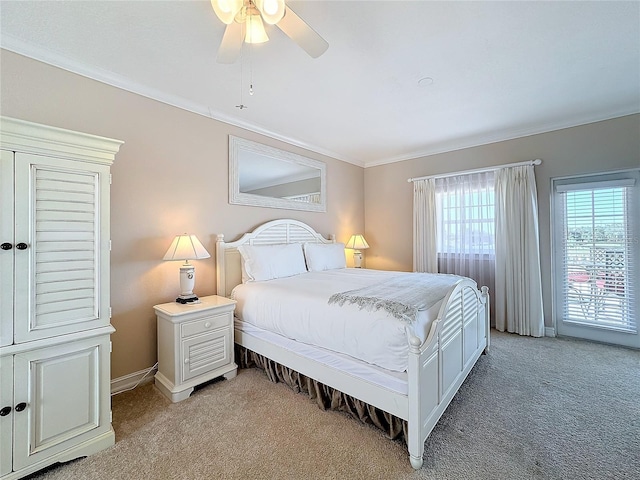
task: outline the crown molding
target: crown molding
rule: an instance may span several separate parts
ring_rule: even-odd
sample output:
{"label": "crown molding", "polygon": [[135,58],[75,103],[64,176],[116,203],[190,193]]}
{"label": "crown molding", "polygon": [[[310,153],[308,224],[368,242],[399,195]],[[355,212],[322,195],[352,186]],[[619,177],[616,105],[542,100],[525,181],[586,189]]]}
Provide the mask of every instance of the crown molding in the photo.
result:
{"label": "crown molding", "polygon": [[364,168],[368,168],[440,154],[470,148],[517,139],[521,138],[589,124],[640,113],[640,107],[628,107],[596,115],[588,115],[570,120],[551,122],[536,126],[508,129],[477,136],[464,138],[432,145],[427,149],[400,156],[365,162]]}
{"label": "crown molding", "polygon": [[208,106],[140,84],[122,75],[94,66],[85,65],[77,61],[41,47],[30,44],[9,34],[1,34],[0,39],[0,48],[10,51],[53,66],[120,89],[184,110],[268,137],[322,155],[364,168],[364,162],[351,159],[319,146],[310,144],[252,123],[243,121],[213,110]]}
{"label": "crown molding", "polygon": [[111,165],[117,152],[124,142],[108,138],[39,124],[9,117],[0,116],[0,145],[6,149],[41,155],[54,155],[61,158],[80,159],[97,163]]}

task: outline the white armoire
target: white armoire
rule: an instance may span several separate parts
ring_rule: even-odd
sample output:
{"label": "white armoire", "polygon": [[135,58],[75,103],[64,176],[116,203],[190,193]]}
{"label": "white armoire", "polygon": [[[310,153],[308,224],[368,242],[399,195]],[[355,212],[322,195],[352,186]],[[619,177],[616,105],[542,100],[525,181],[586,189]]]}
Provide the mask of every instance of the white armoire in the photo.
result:
{"label": "white armoire", "polygon": [[92,454],[113,444],[115,438],[111,423],[110,390],[110,335],[114,330],[110,323],[110,167],[122,142],[0,116],[0,480],[18,479],[54,463]]}

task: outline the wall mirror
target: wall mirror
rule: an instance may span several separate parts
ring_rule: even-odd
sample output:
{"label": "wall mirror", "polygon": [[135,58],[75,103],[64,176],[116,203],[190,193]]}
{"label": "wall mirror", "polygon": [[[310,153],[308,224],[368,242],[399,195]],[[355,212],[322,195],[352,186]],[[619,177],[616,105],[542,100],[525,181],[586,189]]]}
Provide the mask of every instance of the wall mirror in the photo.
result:
{"label": "wall mirror", "polygon": [[323,162],[248,140],[229,135],[229,203],[234,204],[311,211],[326,212],[326,166]]}

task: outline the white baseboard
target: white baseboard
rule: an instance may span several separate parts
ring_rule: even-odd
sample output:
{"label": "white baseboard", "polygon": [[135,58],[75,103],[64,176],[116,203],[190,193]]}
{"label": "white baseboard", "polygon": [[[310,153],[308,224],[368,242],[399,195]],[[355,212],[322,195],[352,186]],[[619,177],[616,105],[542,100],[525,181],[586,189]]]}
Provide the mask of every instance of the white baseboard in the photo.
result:
{"label": "white baseboard", "polygon": [[131,389],[135,387],[149,383],[153,381],[155,373],[157,370],[157,366],[155,365],[149,368],[120,377],[111,380],[111,395],[115,395]]}
{"label": "white baseboard", "polygon": [[545,337],[556,337],[555,327],[545,327]]}

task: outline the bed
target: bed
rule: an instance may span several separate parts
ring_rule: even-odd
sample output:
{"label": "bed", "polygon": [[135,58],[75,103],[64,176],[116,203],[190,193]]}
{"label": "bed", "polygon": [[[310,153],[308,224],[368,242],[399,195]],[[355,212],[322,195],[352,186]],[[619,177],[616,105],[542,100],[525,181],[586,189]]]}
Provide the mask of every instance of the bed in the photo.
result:
{"label": "bed", "polygon": [[[334,289],[342,291],[346,285],[362,286],[377,285],[373,278],[377,273],[363,269],[340,269],[315,272],[301,272],[298,276],[260,282],[242,282],[248,268],[245,259],[248,246],[269,246],[278,247],[294,244],[309,247],[335,244],[335,237],[325,238],[308,225],[295,220],[281,219],[268,222],[232,242],[225,242],[223,234],[218,235],[216,243],[217,263],[217,295],[237,297],[241,312],[235,321],[234,338],[237,345],[400,419],[406,422],[406,441],[412,468],[418,469],[422,467],[425,441],[480,356],[489,350],[489,303],[487,286],[479,289],[473,280],[462,277],[447,280],[446,292],[438,302],[419,312],[416,322],[409,329],[405,321],[397,334],[394,348],[401,360],[379,360],[375,351],[363,360],[359,351],[338,351],[341,346],[316,344],[314,335],[307,339],[304,325],[291,333],[278,324],[279,318],[293,315],[284,311],[285,304],[262,308],[244,286],[252,284],[253,291],[262,291],[262,299],[273,298],[282,303],[269,288],[277,287],[293,296],[294,285],[309,290],[321,290],[324,283],[335,283]],[[340,331],[345,338],[331,341],[346,344],[370,347],[373,338],[384,338],[393,334],[370,332],[370,327],[363,328],[361,316],[374,315],[392,317],[389,313],[368,311],[356,305],[310,305],[306,306],[307,314],[317,311],[331,321],[338,310],[349,317],[344,328],[334,327],[333,332]],[[262,310],[272,312],[265,324],[275,324],[274,329],[255,324],[250,316]],[[390,272],[379,272],[380,278],[389,278]],[[291,302],[304,306],[311,299]],[[397,341],[397,335],[403,334],[401,346]],[[307,298],[305,289],[299,295]],[[378,320],[390,324],[394,320]],[[325,307],[337,310],[324,312]]]}

